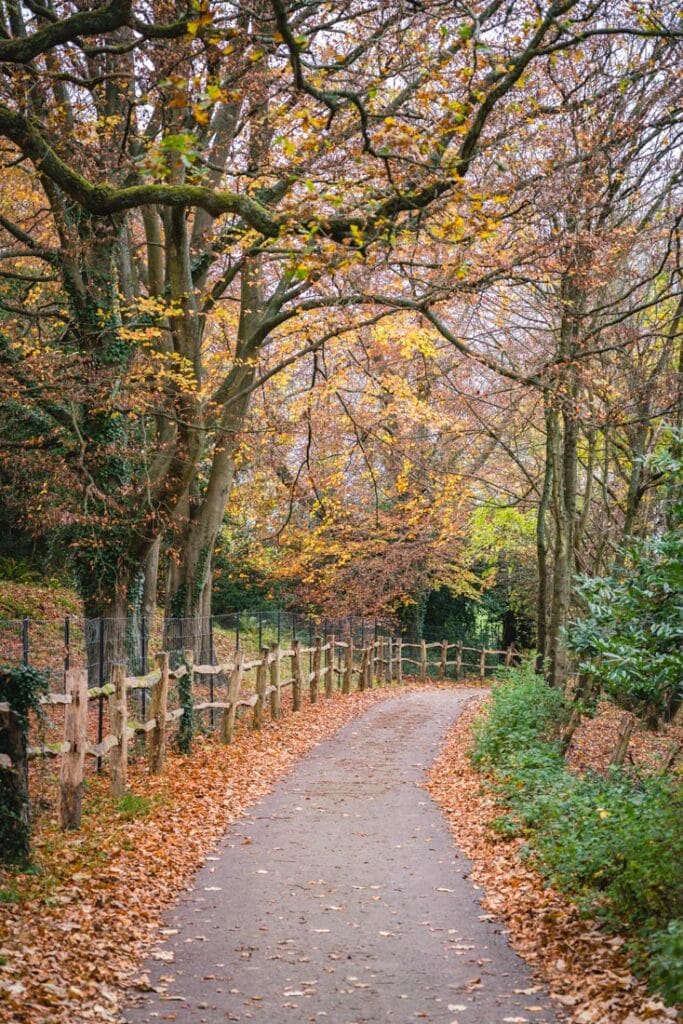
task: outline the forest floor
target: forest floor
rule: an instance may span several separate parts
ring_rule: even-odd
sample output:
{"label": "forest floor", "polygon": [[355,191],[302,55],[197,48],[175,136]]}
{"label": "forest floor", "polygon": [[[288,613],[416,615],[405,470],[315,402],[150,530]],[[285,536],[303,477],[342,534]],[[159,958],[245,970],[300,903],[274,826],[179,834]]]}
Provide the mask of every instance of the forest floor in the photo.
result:
{"label": "forest floor", "polygon": [[[501,811],[490,786],[472,764],[467,754],[472,745],[472,728],[483,706],[469,706],[450,732],[447,741],[430,772],[429,790],[447,817],[456,843],[473,861],[471,877],[484,889],[483,906],[506,926],[513,947],[534,969],[573,1024],[663,1024],[678,1019],[677,1009],[665,1007],[631,971],[624,937],[607,933],[580,913],[568,898],[547,886],[523,856],[524,839],[505,837],[491,827]],[[606,701],[600,705],[594,718],[584,719],[574,736],[567,763],[575,772],[606,770],[616,742],[622,713]],[[683,730],[670,725],[655,735],[639,725],[632,738],[627,765],[634,772],[658,770],[672,743],[683,738]]]}
{"label": "forest floor", "polygon": [[[567,760],[570,768],[579,773],[588,770],[606,772],[617,743],[619,728],[624,713],[609,701],[602,701],[598,706],[594,718],[584,718],[574,735],[568,754]],[[647,728],[642,722],[637,722],[629,743],[625,768],[634,772],[647,772],[660,770],[672,747],[679,744],[683,750],[683,722],[676,725],[668,722],[655,732]],[[679,755],[676,763],[680,769],[683,758]]]}
{"label": "forest floor", "polygon": [[[242,722],[236,743],[227,749],[201,737],[191,758],[170,754],[162,777],[149,777],[143,757],[132,763],[130,793],[119,802],[109,798],[107,777],[88,778],[82,832],[65,834],[58,830],[55,813],[56,783],[47,768],[41,777],[35,865],[30,873],[0,872],[0,1021],[20,1024],[60,1024],[119,1020],[119,1007],[132,982],[142,991],[150,986],[150,972],[140,972],[140,962],[163,933],[159,931],[163,911],[190,883],[198,868],[213,876],[212,847],[248,808],[260,828],[260,812],[252,806],[320,744],[348,726],[340,741],[344,752],[333,778],[319,780],[315,801],[325,792],[333,803],[363,795],[363,785],[380,787],[364,796],[371,814],[397,754],[408,759],[403,769],[420,777],[435,753],[437,740],[454,718],[464,697],[462,687],[379,688],[349,697],[338,695],[270,724],[257,734]],[[567,900],[548,890],[521,859],[518,842],[497,838],[488,826],[496,810],[466,756],[474,708],[469,708],[457,722],[430,774],[430,788],[447,815],[460,849],[474,860],[472,879],[486,889],[486,914],[468,914],[474,927],[502,917],[514,944],[548,985],[562,1012],[578,1024],[631,1024],[672,1020],[672,1015],[631,976],[620,941],[581,921]],[[459,996],[413,1010],[416,1019],[479,1024],[472,1010],[501,991],[490,981],[488,955],[469,956],[467,937],[455,917],[443,934],[420,927],[457,948],[451,951],[472,969]],[[571,755],[573,768],[603,767],[613,747],[620,714],[608,706],[577,731]],[[425,751],[414,748],[408,694],[437,694],[446,691],[442,715]],[[555,1020],[538,994],[543,986],[527,979],[506,995],[524,1004],[480,1019],[484,1022]],[[363,740],[351,758],[347,731],[361,725],[356,718],[392,696],[399,713],[378,730],[378,751]],[[636,734],[631,748],[637,766],[656,764],[671,742],[671,729],[666,735]],[[189,1017],[186,1005],[167,993],[158,1020],[194,1021],[212,1020],[199,1005]],[[453,879],[430,887],[442,897],[464,884],[463,863],[453,848],[446,863]],[[386,857],[382,843],[364,854],[365,835],[346,860],[366,862],[381,875]],[[416,846],[417,880],[423,877],[424,831],[441,833],[431,820],[405,837]],[[311,867],[308,896],[334,907],[341,902],[312,883],[325,875]],[[295,857],[303,871],[314,823],[301,827]],[[287,1002],[313,998],[308,976],[289,986]],[[175,969],[163,948],[153,954],[162,986]],[[369,994],[363,976],[353,970],[348,993]],[[376,930],[388,953],[395,930],[389,925]],[[271,881],[269,864],[256,868],[259,886]],[[346,829],[354,813],[343,808],[336,823]],[[321,767],[324,747],[303,761]],[[252,848],[253,836],[241,819],[244,846]],[[255,999],[242,1018],[265,1016],[253,1009],[263,1001]],[[321,820],[327,836],[333,820],[328,807]],[[372,914],[379,890],[367,890],[369,910]],[[215,901],[211,885],[200,888],[203,899]],[[238,957],[252,965],[252,949],[243,948]],[[322,949],[327,921],[315,935]],[[202,977],[203,983],[219,989],[218,978]],[[502,940],[495,929],[491,940],[498,949]],[[427,907],[420,920],[429,922],[433,916]],[[348,1019],[375,1021],[383,1018],[355,1016]],[[281,844],[269,833],[270,850]],[[336,852],[337,839],[322,845]],[[238,890],[241,908],[246,889]],[[288,961],[279,950],[270,955]]]}

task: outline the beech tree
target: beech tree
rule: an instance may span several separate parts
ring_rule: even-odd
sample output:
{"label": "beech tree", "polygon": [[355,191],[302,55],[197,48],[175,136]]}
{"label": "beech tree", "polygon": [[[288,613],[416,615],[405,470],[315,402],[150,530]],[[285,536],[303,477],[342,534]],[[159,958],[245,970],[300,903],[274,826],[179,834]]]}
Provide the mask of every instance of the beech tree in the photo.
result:
{"label": "beech tree", "polygon": [[[530,67],[598,29],[602,14],[628,17],[628,11],[567,0],[511,8],[497,2],[444,11],[439,3],[375,8],[342,4],[299,5],[265,1],[257,4],[141,5],[117,2],[85,13],[68,5],[8,7],[0,48],[5,73],[0,95],[0,131],[6,140],[2,221],[6,319],[2,366],[7,379],[5,468],[18,483],[32,466],[31,521],[41,529],[51,519],[71,553],[88,615],[124,616],[132,585],[160,535],[173,529],[182,539],[171,587],[171,608],[193,615],[204,601],[213,545],[233,476],[233,443],[258,375],[258,353],[278,323],[306,307],[332,301],[324,290],[325,268],[345,254],[384,244],[413,225],[418,214],[449,196],[469,171],[496,110],[504,105]],[[238,287],[242,301],[234,342],[220,380],[208,391],[205,364],[216,306],[235,297]],[[660,29],[634,23],[633,30],[649,34]]]}

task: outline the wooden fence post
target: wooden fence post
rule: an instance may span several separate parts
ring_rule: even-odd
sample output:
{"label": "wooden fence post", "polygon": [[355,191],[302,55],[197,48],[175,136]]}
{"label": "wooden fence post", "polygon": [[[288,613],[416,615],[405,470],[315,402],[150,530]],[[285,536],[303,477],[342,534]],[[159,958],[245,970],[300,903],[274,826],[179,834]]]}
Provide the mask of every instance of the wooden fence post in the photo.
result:
{"label": "wooden fence post", "polygon": [[394,676],[393,674],[394,670],[393,661],[393,639],[390,635],[387,639],[387,680],[390,685],[393,681]]}
{"label": "wooden fence post", "polygon": [[458,640],[456,647],[456,655],[455,676],[456,680],[460,679],[462,675],[462,661],[463,645],[462,640]]}
{"label": "wooden fence post", "polygon": [[281,674],[281,650],[279,644],[273,644],[271,650],[270,675],[270,683],[273,688],[270,695],[270,710],[272,720],[278,720],[281,716],[281,694],[280,690]]}
{"label": "wooden fence post", "polygon": [[369,648],[364,647],[362,651],[359,679],[359,688],[362,692],[366,689],[367,685],[368,663],[369,657]]}
{"label": "wooden fence post", "polygon": [[427,679],[427,655],[426,642],[422,639],[420,646],[420,679],[422,683],[426,683]]}
{"label": "wooden fence post", "polygon": [[482,681],[485,679],[486,665],[486,650],[483,646],[480,656],[480,677]]}
{"label": "wooden fence post", "polygon": [[259,731],[262,727],[263,721],[263,713],[265,692],[269,675],[270,652],[268,648],[261,648],[261,660],[257,668],[256,687],[257,700],[253,710],[253,728]]}
{"label": "wooden fence post", "polygon": [[329,698],[332,696],[335,684],[334,669],[335,635],[329,635],[326,640],[328,647],[325,658],[325,666],[326,670],[325,681],[325,696]]}
{"label": "wooden fence post", "polygon": [[619,729],[617,743],[610,759],[610,764],[618,767],[622,765],[625,759],[630,741],[636,722],[635,716],[627,713],[622,718]]}
{"label": "wooden fence post", "polygon": [[512,663],[513,652],[513,648],[511,644],[506,650],[505,661],[505,668],[509,668]]}
{"label": "wooden fence post", "polygon": [[149,767],[151,774],[158,774],[162,772],[165,756],[166,728],[168,704],[169,674],[169,652],[163,652],[156,655],[155,661],[161,677],[152,690],[150,709],[150,717],[156,720],[156,724],[149,736],[148,747]]}
{"label": "wooden fence post", "polygon": [[322,640],[320,636],[316,636],[314,642],[314,648],[312,662],[312,671],[309,684],[310,703],[316,703],[318,699],[320,682],[320,675],[322,655]]}
{"label": "wooden fence post", "polygon": [[353,642],[353,637],[349,633],[348,640],[348,644],[345,650],[345,654],[344,673],[342,687],[343,694],[350,694],[352,690],[353,680],[352,676],[353,672],[353,655],[354,651]]}
{"label": "wooden fence post", "polygon": [[75,829],[80,828],[84,767],[87,739],[88,682],[87,669],[75,669],[65,671],[65,693],[71,696],[71,703],[64,706],[64,741],[70,744],[70,750],[62,756],[60,772],[60,821],[62,829]]}
{"label": "wooden fence post", "polygon": [[683,744],[675,740],[669,744],[669,745],[660,767],[660,774],[667,774],[673,767],[676,761],[683,750]]}
{"label": "wooden fence post", "polygon": [[293,679],[293,711],[299,711],[301,708],[303,679],[302,679],[301,646],[299,639],[293,641],[292,671]]}
{"label": "wooden fence post", "polygon": [[396,678],[398,683],[402,684],[403,679],[402,672],[402,638],[400,635],[396,640]]}
{"label": "wooden fence post", "polygon": [[582,713],[581,705],[577,703],[573,707],[570,717],[562,733],[561,740],[561,748],[565,755],[568,750],[575,732],[581,721]]}
{"label": "wooden fence post", "polygon": [[123,664],[115,664],[112,669],[112,682],[114,686],[114,693],[110,698],[110,717],[112,733],[117,739],[116,745],[112,748],[110,758],[110,790],[113,797],[120,798],[125,794],[127,783],[128,746],[127,737],[128,720],[127,707],[127,693],[125,679],[125,668]]}
{"label": "wooden fence post", "polygon": [[442,642],[440,663],[439,670],[439,680],[443,683],[446,679],[447,660],[448,648],[448,644],[447,640],[443,640]]}
{"label": "wooden fence post", "polygon": [[381,686],[384,679],[384,638],[381,634],[377,639],[377,662],[376,681]]}
{"label": "wooden fence post", "polygon": [[243,664],[245,659],[244,650],[237,650],[235,654],[235,662],[229,680],[227,699],[229,706],[225,711],[222,724],[222,743],[231,744],[233,740],[237,706],[243,675]]}

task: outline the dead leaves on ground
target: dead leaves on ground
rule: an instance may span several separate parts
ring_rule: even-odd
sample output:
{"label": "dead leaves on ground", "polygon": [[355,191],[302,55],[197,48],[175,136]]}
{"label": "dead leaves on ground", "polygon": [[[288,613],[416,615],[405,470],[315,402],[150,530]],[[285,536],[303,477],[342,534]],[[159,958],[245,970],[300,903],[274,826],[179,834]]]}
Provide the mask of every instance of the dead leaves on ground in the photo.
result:
{"label": "dead leaves on ground", "polygon": [[[574,734],[568,755],[569,766],[577,773],[589,768],[600,771],[606,771],[616,745],[620,726],[624,713],[609,701],[601,701],[593,718],[584,718]],[[658,732],[649,731],[642,722],[638,722],[630,739],[625,767],[628,771],[630,765],[641,771],[659,771],[673,744],[683,744],[683,725],[668,723],[662,726]],[[677,765],[680,771],[683,763],[683,758],[678,758]]]}
{"label": "dead leaves on ground", "polygon": [[[483,906],[506,923],[513,947],[539,972],[562,1011],[576,1024],[662,1024],[676,1019],[676,1011],[665,1007],[661,1001],[648,995],[644,984],[631,974],[621,938],[609,935],[584,919],[569,901],[551,888],[545,888],[540,876],[528,867],[520,857],[520,840],[499,837],[488,826],[501,813],[468,758],[473,720],[480,712],[481,704],[472,702],[458,720],[430,772],[428,788],[445,813],[458,846],[474,861],[470,878],[484,888]],[[584,747],[589,744],[584,731]]]}

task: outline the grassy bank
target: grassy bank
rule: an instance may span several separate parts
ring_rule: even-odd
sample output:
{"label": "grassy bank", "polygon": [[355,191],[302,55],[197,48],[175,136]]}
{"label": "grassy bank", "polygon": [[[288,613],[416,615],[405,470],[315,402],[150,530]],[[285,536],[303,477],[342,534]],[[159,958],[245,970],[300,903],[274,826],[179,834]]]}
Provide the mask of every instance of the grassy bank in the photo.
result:
{"label": "grassy bank", "polygon": [[566,713],[561,693],[551,690],[528,669],[511,672],[494,690],[489,712],[477,725],[473,758],[477,767],[493,779],[502,809],[495,826],[500,832],[523,836],[525,853],[550,884],[569,895],[584,913],[627,941],[636,967],[669,1002],[683,1001],[683,799],[679,779],[654,775],[637,775],[615,769],[604,775],[589,771],[577,776],[567,769],[558,741],[558,731]]}

